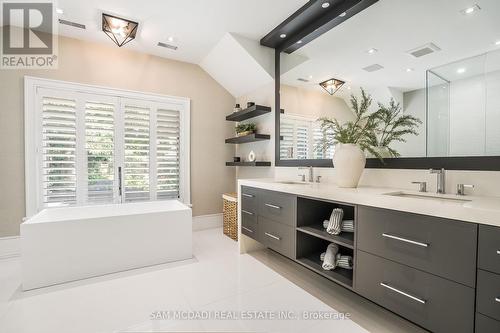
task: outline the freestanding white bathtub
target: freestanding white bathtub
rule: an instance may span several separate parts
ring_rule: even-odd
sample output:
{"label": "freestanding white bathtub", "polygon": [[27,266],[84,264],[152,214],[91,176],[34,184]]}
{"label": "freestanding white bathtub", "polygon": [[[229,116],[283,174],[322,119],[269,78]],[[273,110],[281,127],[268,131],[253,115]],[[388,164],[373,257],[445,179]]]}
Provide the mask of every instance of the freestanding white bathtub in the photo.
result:
{"label": "freestanding white bathtub", "polygon": [[174,261],[192,258],[192,210],[176,200],[151,202],[56,208],[45,209],[21,224],[21,252],[23,289],[27,290],[100,275]]}

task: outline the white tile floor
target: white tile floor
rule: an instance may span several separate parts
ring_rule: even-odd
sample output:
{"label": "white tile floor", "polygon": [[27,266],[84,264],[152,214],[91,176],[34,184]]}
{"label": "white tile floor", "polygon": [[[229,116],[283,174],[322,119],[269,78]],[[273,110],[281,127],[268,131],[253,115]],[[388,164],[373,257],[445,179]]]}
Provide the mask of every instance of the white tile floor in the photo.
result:
{"label": "white tile floor", "polygon": [[[411,324],[294,263],[268,250],[261,251],[248,255],[238,255],[237,243],[222,235],[220,228],[194,232],[194,250],[196,259],[185,262],[146,268],[25,292],[20,290],[20,267],[19,258],[0,260],[0,333],[14,333],[143,332],[340,332],[346,333],[377,332],[424,332]],[[223,320],[212,318],[218,314],[233,315],[252,310],[267,311],[276,316],[279,311],[292,312],[298,319],[280,320]],[[186,314],[209,315],[213,317],[201,320],[185,320],[177,319],[151,320],[151,313],[181,311]],[[320,311],[332,315],[341,312],[349,313],[352,319],[306,320],[299,317],[303,311]]]}

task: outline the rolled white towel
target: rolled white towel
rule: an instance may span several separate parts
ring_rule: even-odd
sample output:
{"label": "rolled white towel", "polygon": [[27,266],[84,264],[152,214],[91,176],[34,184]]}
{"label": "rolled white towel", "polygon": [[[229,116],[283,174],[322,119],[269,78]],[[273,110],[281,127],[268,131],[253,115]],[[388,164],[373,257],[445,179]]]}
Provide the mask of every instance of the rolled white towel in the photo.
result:
{"label": "rolled white towel", "polygon": [[336,244],[332,243],[328,245],[324,259],[322,266],[323,270],[332,270],[336,268],[336,256],[339,250],[339,248]]}
{"label": "rolled white towel", "polygon": [[327,228],[327,232],[331,234],[336,235],[340,234],[341,230],[341,225],[343,217],[343,210],[340,208],[335,208],[333,210],[329,220],[329,223]]}
{"label": "rolled white towel", "polygon": [[[354,220],[343,220],[341,226],[341,231],[344,232],[354,232]],[[330,222],[329,220],[324,220],[323,222],[323,226],[326,230],[327,229]]]}
{"label": "rolled white towel", "polygon": [[353,268],[353,260],[352,256],[345,255],[341,255],[339,252],[336,257],[336,263],[337,267],[338,267],[350,270],[354,269]]}

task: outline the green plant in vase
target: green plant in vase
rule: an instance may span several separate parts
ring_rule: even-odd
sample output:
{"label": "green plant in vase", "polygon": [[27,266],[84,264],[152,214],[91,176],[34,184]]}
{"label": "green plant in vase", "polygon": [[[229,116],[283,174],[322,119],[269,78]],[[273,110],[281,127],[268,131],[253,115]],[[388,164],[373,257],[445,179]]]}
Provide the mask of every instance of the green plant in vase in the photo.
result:
{"label": "green plant in vase", "polygon": [[406,137],[409,135],[418,135],[418,128],[422,121],[414,116],[402,114],[402,110],[400,103],[396,103],[394,99],[391,99],[388,106],[378,103],[380,109],[374,114],[378,120],[377,136],[375,137],[374,146],[378,155],[373,154],[378,157],[398,157],[401,155],[393,148],[389,146],[395,142],[406,142]]}
{"label": "green plant in vase", "polygon": [[235,128],[237,136],[242,136],[249,135],[255,133],[256,133],[257,128],[255,123],[239,123]]}

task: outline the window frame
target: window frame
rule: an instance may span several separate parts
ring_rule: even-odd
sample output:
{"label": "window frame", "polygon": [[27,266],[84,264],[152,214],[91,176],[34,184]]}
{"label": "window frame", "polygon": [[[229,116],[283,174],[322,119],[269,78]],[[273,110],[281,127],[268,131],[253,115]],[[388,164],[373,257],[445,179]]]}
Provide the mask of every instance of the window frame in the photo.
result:
{"label": "window frame", "polygon": [[39,172],[40,165],[41,131],[41,112],[39,96],[37,93],[38,89],[52,89],[71,94],[78,93],[83,94],[105,96],[111,98],[140,100],[146,103],[174,104],[179,107],[180,130],[179,191],[179,201],[191,206],[190,174],[190,99],[186,97],[179,97],[99,86],[66,81],[47,79],[29,76],[24,76],[24,106],[25,172],[25,193],[26,217],[30,217],[45,208],[41,202],[40,183],[41,179]]}

